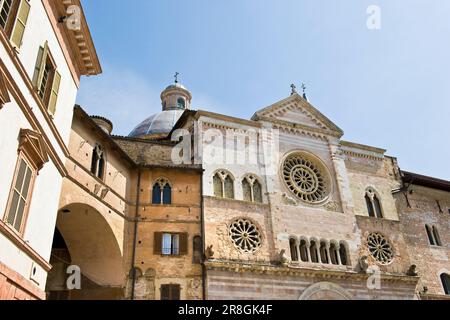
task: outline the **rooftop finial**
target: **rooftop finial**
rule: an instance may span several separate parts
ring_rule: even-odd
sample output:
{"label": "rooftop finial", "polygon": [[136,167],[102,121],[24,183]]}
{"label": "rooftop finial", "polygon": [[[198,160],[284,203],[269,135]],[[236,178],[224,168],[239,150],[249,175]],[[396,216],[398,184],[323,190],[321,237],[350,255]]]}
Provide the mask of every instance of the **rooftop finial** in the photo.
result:
{"label": "rooftop finial", "polygon": [[297,94],[297,92],[295,84],[291,84],[291,88],[292,90],[291,95]]}
{"label": "rooftop finial", "polygon": [[307,87],[306,87],[305,83],[302,83],[303,97],[304,99],[308,101],[307,94],[306,96],[306,91]]}
{"label": "rooftop finial", "polygon": [[175,83],[178,83],[178,76],[181,74],[178,72],[176,72],[174,76],[175,79]]}

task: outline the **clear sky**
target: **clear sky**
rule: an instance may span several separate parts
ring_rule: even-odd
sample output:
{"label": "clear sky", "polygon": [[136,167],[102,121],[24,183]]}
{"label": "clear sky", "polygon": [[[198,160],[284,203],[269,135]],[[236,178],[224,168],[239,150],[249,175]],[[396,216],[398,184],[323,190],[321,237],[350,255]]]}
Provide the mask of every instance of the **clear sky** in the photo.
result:
{"label": "clear sky", "polygon": [[[176,71],[181,73],[180,81],[189,88],[193,95],[193,108],[206,110],[249,119],[254,112],[289,96],[291,83],[296,83],[299,88],[304,81],[312,104],[345,131],[344,139],[387,149],[389,155],[398,157],[402,169],[450,180],[450,0],[444,0],[224,0],[82,0],[104,73],[99,76],[82,80],[78,101],[89,113],[105,116],[115,123],[114,134],[127,135],[140,121],[161,110],[159,94],[171,82]],[[377,4],[381,10],[381,30],[367,29],[367,7]]]}

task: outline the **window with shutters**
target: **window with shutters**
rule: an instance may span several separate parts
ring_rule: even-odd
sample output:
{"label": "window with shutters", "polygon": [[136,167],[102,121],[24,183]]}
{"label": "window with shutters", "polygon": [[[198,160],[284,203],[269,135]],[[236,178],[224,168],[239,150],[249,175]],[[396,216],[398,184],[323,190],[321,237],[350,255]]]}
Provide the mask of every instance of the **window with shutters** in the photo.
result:
{"label": "window with shutters", "polygon": [[168,284],[166,285],[161,285],[161,290],[160,288],[161,294],[161,300],[172,300],[177,301],[175,300],[180,300],[181,290],[181,286],[178,284]]}
{"label": "window with shutters", "polygon": [[15,231],[20,234],[23,234],[31,201],[32,192],[35,179],[38,173],[49,160],[42,135],[29,129],[21,129],[19,135],[19,151],[17,163],[12,182],[8,200],[3,220]]}
{"label": "window with shutters", "polygon": [[17,166],[16,168],[9,200],[5,218],[5,222],[16,231],[19,233],[23,232],[25,222],[31,199],[31,192],[33,188],[36,172],[28,160],[24,155],[19,155]]}
{"label": "window with shutters", "polygon": [[55,116],[57,103],[61,82],[61,76],[57,69],[55,61],[51,55],[47,41],[44,46],[39,48],[38,55],[33,80],[34,87],[40,99],[47,108],[48,113],[52,116]]}
{"label": "window with shutters", "polygon": [[0,29],[4,31],[6,35],[10,40],[13,46],[17,48],[17,49],[21,47],[30,10],[30,5],[29,0],[0,0]]}
{"label": "window with shutters", "polygon": [[172,233],[159,232],[155,233],[154,246],[154,254],[158,255],[167,256],[178,256],[187,255],[188,251],[187,246],[188,237],[187,233]]}
{"label": "window with shutters", "polygon": [[5,78],[4,74],[0,71],[0,109],[7,103],[11,101],[10,98],[8,90],[6,85]]}

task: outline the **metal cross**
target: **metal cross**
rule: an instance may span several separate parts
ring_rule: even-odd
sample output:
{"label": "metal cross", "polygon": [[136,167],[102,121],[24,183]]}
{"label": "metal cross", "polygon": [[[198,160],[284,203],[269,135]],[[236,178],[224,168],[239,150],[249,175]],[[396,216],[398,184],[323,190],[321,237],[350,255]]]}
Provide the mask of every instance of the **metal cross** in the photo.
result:
{"label": "metal cross", "polygon": [[306,92],[307,87],[306,86],[303,82],[302,84],[303,94],[307,93]]}
{"label": "metal cross", "polygon": [[175,78],[175,83],[178,83],[178,75],[179,77],[180,73],[176,72],[174,76]]}

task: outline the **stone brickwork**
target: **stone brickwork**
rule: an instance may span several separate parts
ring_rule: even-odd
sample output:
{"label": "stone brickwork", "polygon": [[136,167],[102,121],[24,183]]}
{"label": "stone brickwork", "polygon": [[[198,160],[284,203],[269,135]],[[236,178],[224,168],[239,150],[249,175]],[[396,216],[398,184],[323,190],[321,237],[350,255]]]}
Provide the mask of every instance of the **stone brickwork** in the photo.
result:
{"label": "stone brickwork", "polygon": [[[401,230],[404,235],[411,260],[411,264],[415,264],[421,280],[419,284],[418,290],[423,293],[434,295],[444,295],[444,290],[440,277],[442,273],[450,274],[450,214],[449,210],[450,206],[450,192],[447,192],[420,186],[410,185],[407,191],[396,193],[396,202],[401,221]],[[438,230],[442,246],[434,246],[429,243],[425,225],[436,226]],[[439,201],[441,208],[438,207],[437,201]],[[426,286],[427,292],[423,291]]]}

